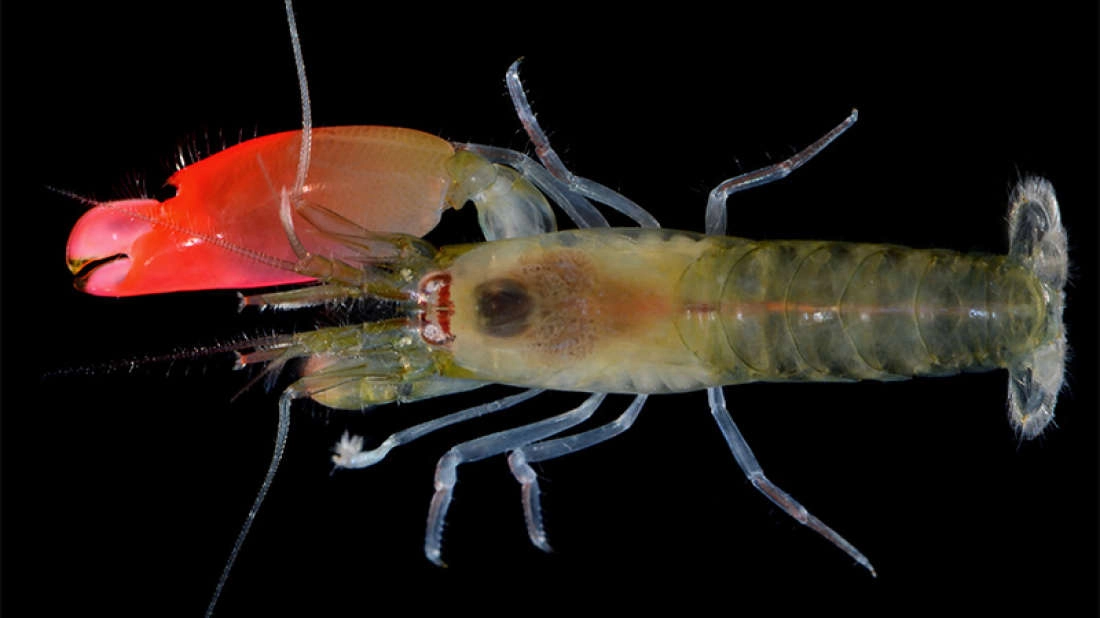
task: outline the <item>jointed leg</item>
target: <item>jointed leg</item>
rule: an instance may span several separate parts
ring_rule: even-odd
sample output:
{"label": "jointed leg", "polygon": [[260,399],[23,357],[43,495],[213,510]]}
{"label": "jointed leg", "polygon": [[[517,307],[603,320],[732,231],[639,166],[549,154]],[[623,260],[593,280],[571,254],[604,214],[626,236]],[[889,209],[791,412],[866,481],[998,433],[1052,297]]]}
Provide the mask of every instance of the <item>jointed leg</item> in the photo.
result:
{"label": "jointed leg", "polygon": [[441,558],[442,528],[457,480],[457,467],[463,463],[476,461],[513,450],[550,437],[577,425],[590,417],[605,398],[604,393],[594,393],[579,406],[568,412],[523,426],[495,433],[457,445],[449,450],[438,462],[435,475],[435,493],[432,499],[427,524],[424,549],[426,557],[437,565],[443,566]]}
{"label": "jointed leg", "polygon": [[513,451],[509,457],[509,465],[513,475],[522,486],[522,498],[526,523],[530,540],[537,547],[547,552],[551,551],[542,521],[538,478],[534,470],[529,464],[573,453],[603,442],[624,432],[631,427],[637,418],[648,396],[638,394],[624,413],[609,423],[572,436],[539,442],[521,447]]}
{"label": "jointed leg", "polygon": [[708,201],[706,213],[705,230],[708,235],[725,235],[727,227],[727,209],[726,202],[729,196],[734,193],[782,179],[815,156],[856,122],[858,115],[857,110],[853,110],[847,118],[822,137],[793,156],[779,163],[739,175],[722,182],[711,191]]}
{"label": "jointed leg", "polygon": [[733,421],[726,406],[723,392],[720,387],[708,388],[708,395],[711,411],[735,459],[753,486],[793,518],[817,532],[845,552],[868,570],[873,577],[877,575],[868,559],[845,539],[810,513],[795,499],[766,478],[759,463]]}
{"label": "jointed leg", "polygon": [[506,73],[506,83],[516,112],[536,150],[539,159],[550,173],[565,183],[571,191],[605,204],[631,218],[642,227],[660,227],[656,219],[646,210],[631,200],[601,184],[575,175],[566,167],[551,146],[548,138],[538,122],[526,96],[519,75],[519,61],[515,61]]}

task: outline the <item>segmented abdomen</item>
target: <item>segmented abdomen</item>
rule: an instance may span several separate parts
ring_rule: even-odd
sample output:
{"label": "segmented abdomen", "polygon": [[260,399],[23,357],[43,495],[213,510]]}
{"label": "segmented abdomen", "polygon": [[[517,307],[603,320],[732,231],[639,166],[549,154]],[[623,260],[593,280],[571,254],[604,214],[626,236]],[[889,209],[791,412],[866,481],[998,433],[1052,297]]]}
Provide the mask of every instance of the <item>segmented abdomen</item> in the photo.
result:
{"label": "segmented abdomen", "polygon": [[679,293],[686,309],[677,322],[685,344],[727,384],[759,380],[798,380],[891,379],[1002,367],[1040,343],[1045,303],[1036,277],[1012,258],[880,245],[806,241],[755,242],[732,238],[704,254],[683,274]]}

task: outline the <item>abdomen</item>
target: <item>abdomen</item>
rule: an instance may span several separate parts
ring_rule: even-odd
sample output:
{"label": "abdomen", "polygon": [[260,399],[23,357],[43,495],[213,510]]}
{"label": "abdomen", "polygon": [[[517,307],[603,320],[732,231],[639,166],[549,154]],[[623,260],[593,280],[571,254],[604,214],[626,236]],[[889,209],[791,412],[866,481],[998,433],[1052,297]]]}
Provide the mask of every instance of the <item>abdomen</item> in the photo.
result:
{"label": "abdomen", "polygon": [[722,247],[703,255],[685,272],[677,291],[685,309],[676,321],[684,342],[702,362],[720,374],[719,381],[725,384],[762,380],[888,380],[920,375],[938,375],[1002,367],[1039,344],[1044,306],[1040,284],[1028,270],[1011,258],[882,245],[805,241],[757,242],[728,238],[714,240]]}

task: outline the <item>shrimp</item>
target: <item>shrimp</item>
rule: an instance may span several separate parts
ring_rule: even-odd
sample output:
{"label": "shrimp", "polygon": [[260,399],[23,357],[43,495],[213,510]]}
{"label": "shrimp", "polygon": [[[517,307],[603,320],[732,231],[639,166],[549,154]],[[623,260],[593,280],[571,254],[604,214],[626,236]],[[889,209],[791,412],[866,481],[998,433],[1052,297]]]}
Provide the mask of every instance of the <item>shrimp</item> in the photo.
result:
{"label": "shrimp", "polygon": [[[556,179],[537,186],[536,175],[550,169],[569,179],[568,171],[550,164],[509,167],[513,155],[475,148],[454,148],[443,156],[471,155],[521,185],[520,192],[501,191],[539,214],[517,225],[528,237],[482,224],[492,243],[436,249],[421,240],[445,204],[460,206],[461,197],[434,199],[415,215],[430,215],[427,225],[387,228],[336,208],[331,197],[293,186],[292,174],[263,157],[247,156],[269,216],[256,241],[246,235],[258,228],[229,231],[219,209],[208,228],[188,220],[177,229],[203,241],[228,236],[226,243],[191,244],[215,249],[208,271],[220,277],[231,261],[252,269],[235,281],[196,281],[201,287],[246,287],[320,279],[321,286],[245,297],[248,305],[286,308],[344,297],[382,296],[398,305],[397,320],[327,329],[262,341],[241,356],[242,365],[267,364],[274,369],[293,359],[308,358],[301,378],[279,404],[284,431],[291,399],[309,397],[331,407],[358,409],[370,404],[430,398],[491,381],[536,388],[653,394],[708,388],[718,423],[725,424],[721,385],[757,380],[812,380],[883,378],[1017,364],[1016,424],[1024,435],[1034,435],[1048,419],[1057,389],[1050,374],[1061,345],[1060,321],[1054,319],[1061,285],[1046,277],[1045,241],[1058,237],[1053,192],[1041,181],[1023,183],[1017,193],[1012,254],[996,258],[883,246],[817,242],[754,242],[720,236],[725,196],[711,201],[706,236],[682,232],[606,229],[554,232],[546,222],[540,194],[556,190],[565,197],[555,205],[573,207],[584,186]],[[945,348],[920,360],[918,336],[908,333],[909,344],[871,353],[853,344],[846,353],[836,339],[857,339],[862,312],[870,313],[869,339],[885,329],[874,320],[890,315],[891,302],[872,295],[847,307],[817,299],[878,280],[878,261],[904,284],[894,292],[900,299],[934,276],[946,281],[929,320],[962,319],[960,330],[974,335],[969,358],[956,356],[943,332],[932,342]],[[626,427],[640,412],[644,399],[638,396],[615,423],[559,442],[542,440],[589,416],[602,400],[596,395],[554,424],[538,424],[489,450],[510,451],[509,464],[522,484],[530,536],[538,547],[549,546],[538,508],[538,489],[531,463]],[[720,344],[738,306],[733,293],[751,288],[754,277],[791,283],[783,289],[760,285],[756,313],[776,322],[757,325],[761,341],[774,332],[789,337],[788,356],[746,340]],[[750,476],[780,507],[801,517],[859,560],[862,555],[767,482],[732,424],[721,429]],[[81,241],[103,239],[74,232],[69,261],[83,274],[86,291],[96,291],[97,279],[127,262],[110,257],[126,252]],[[425,551],[432,560],[441,560],[437,529],[443,525],[452,467],[485,441],[452,450],[441,464]],[[975,287],[964,276],[1012,284],[1007,316],[997,321],[975,309]],[[391,443],[366,451],[360,438],[349,435],[337,445],[336,464],[358,468],[376,462]],[[163,206],[147,202],[99,205],[91,218],[111,210],[144,229],[163,230],[161,213],[142,217],[140,210]],[[832,269],[847,286],[823,288],[828,278],[797,278],[798,265],[813,265],[817,273]],[[582,321],[568,298],[585,298],[584,315],[628,317],[623,321]],[[293,168],[301,133],[280,136]],[[473,410],[467,417],[517,403],[524,394]],[[314,162],[322,158],[327,129],[315,130]],[[453,189],[460,183],[432,171],[433,183]],[[983,340],[978,323],[1007,329]],[[168,285],[188,290],[195,280],[179,276]],[[835,334],[810,333],[838,322],[846,322]],[[804,312],[810,316],[799,330],[789,324]],[[745,277],[737,285],[713,281],[735,275]],[[745,187],[743,178],[718,192]],[[102,229],[89,218],[80,229]],[[140,286],[135,293],[169,291]],[[624,255],[637,255],[637,260],[622,264]],[[578,319],[553,320],[554,314]]]}

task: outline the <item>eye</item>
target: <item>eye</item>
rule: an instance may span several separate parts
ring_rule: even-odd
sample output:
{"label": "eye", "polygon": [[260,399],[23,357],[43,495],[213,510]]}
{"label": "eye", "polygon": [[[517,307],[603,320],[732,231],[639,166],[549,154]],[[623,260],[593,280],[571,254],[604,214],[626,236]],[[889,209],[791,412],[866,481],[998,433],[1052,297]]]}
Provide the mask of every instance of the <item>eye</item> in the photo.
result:
{"label": "eye", "polygon": [[523,284],[512,279],[496,279],[478,285],[475,290],[478,329],[485,334],[498,337],[511,337],[524,332],[528,327],[528,318],[532,311],[533,301]]}

